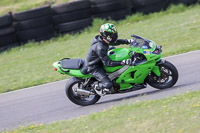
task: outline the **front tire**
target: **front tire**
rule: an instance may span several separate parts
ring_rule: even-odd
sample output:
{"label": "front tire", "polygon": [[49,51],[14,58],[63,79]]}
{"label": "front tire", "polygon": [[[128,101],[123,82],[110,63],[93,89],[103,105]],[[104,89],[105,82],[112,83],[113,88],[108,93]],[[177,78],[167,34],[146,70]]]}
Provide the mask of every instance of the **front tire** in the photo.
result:
{"label": "front tire", "polygon": [[91,95],[88,97],[83,97],[77,94],[77,93],[73,90],[77,87],[82,83],[85,81],[82,79],[77,78],[73,77],[71,78],[70,78],[66,84],[65,88],[66,94],[70,101],[78,105],[82,106],[86,106],[94,104],[100,99],[100,96],[98,95]]}
{"label": "front tire", "polygon": [[165,61],[165,63],[159,65],[159,67],[161,75],[160,77],[156,76],[152,71],[147,78],[147,80],[146,80],[149,85],[155,88],[160,89],[164,89],[172,87],[177,81],[178,79],[178,72],[175,66],[171,63],[167,61]]}

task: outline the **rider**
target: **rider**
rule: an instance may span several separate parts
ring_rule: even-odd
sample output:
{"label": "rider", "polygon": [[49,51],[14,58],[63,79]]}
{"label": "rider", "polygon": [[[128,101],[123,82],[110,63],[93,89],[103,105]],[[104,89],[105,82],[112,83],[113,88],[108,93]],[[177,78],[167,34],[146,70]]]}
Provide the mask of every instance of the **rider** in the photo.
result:
{"label": "rider", "polygon": [[103,67],[104,66],[112,67],[116,66],[127,65],[131,64],[131,60],[130,59],[121,61],[112,61],[107,54],[110,45],[113,46],[119,45],[122,44],[130,44],[131,40],[125,39],[118,39],[118,32],[116,26],[110,23],[105,23],[107,24],[103,24],[100,28],[100,35],[95,36],[95,37],[92,41],[90,48],[88,52],[85,60],[86,64],[87,72],[97,79],[99,82],[95,85],[95,89],[99,91],[102,91],[104,88],[106,91],[110,91],[113,86],[113,84],[106,74],[106,73]]}

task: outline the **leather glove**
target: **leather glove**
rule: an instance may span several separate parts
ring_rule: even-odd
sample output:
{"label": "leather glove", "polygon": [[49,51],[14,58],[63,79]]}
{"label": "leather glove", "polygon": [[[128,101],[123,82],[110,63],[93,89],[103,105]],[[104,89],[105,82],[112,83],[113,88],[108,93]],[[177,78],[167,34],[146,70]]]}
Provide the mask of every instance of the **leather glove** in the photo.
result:
{"label": "leather glove", "polygon": [[135,40],[131,39],[127,39],[127,40],[129,44],[133,42]]}
{"label": "leather glove", "polygon": [[126,59],[128,60],[123,60],[121,63],[121,65],[130,65],[131,63],[131,59]]}

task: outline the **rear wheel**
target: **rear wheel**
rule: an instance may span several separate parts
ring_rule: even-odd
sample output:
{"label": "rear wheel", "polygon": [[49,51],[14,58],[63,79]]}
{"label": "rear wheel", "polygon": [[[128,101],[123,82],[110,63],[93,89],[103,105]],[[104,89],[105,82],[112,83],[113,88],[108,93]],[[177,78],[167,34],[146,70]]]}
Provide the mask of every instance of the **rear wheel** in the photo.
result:
{"label": "rear wheel", "polygon": [[152,71],[147,78],[147,83],[151,86],[158,89],[164,89],[172,87],[177,81],[178,79],[178,72],[175,66],[171,63],[167,61],[164,62],[166,63],[159,65],[159,69],[160,69],[161,76],[156,76]]}
{"label": "rear wheel", "polygon": [[66,82],[66,86],[65,88],[66,94],[69,99],[69,100],[78,105],[85,106],[95,104],[100,98],[100,96],[98,95],[94,95],[86,96],[77,94],[76,90],[84,81],[84,80],[73,77],[72,78],[71,77],[67,83]]}

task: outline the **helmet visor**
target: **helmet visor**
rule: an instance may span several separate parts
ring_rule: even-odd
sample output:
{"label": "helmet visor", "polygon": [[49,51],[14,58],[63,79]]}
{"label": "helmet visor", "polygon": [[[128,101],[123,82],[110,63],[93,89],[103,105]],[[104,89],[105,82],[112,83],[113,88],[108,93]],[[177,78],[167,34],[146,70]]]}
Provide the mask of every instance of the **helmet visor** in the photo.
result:
{"label": "helmet visor", "polygon": [[111,41],[109,42],[114,43],[115,43],[118,38],[118,33],[113,33],[110,35]]}

